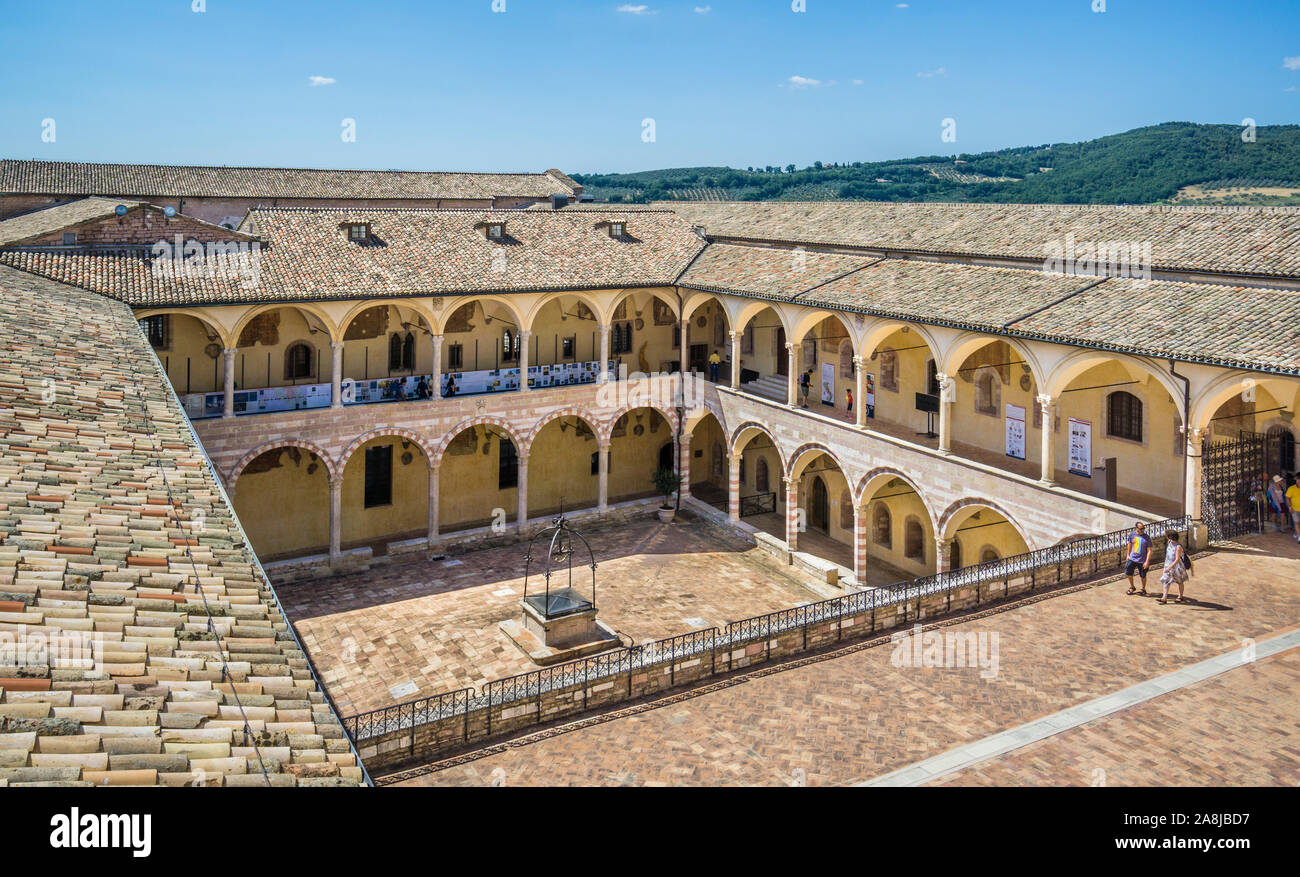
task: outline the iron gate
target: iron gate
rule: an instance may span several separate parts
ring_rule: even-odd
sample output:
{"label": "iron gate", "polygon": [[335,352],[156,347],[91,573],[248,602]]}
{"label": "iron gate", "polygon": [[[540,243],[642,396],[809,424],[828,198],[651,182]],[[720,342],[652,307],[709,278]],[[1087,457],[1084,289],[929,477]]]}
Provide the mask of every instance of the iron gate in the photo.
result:
{"label": "iron gate", "polygon": [[1258,433],[1242,431],[1237,439],[1205,439],[1202,448],[1202,517],[1207,527],[1210,541],[1215,542],[1261,531],[1265,510],[1263,493],[1266,483],[1266,461],[1270,458],[1269,437]]}

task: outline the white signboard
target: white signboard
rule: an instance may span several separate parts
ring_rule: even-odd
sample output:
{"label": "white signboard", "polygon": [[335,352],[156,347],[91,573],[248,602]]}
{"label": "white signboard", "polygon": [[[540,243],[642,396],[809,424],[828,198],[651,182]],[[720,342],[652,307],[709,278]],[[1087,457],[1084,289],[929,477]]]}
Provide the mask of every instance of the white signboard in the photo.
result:
{"label": "white signboard", "polygon": [[1007,403],[1005,407],[1005,451],[1007,456],[1022,460],[1026,459],[1026,435],[1025,420],[1026,408]]}
{"label": "white signboard", "polygon": [[[1092,428],[1090,422],[1069,417],[1068,423],[1069,431],[1069,448],[1068,469],[1070,473],[1087,477],[1091,477],[1092,459]],[[1044,429],[1051,428],[1045,419]]]}
{"label": "white signboard", "polygon": [[875,395],[875,379],[874,374],[866,373],[863,380],[864,392],[864,399],[860,400],[859,404],[865,405],[866,418],[874,418]]}
{"label": "white signboard", "polygon": [[821,364],[821,401],[825,404],[833,406],[835,403],[834,392],[836,368],[834,362],[824,361]]}

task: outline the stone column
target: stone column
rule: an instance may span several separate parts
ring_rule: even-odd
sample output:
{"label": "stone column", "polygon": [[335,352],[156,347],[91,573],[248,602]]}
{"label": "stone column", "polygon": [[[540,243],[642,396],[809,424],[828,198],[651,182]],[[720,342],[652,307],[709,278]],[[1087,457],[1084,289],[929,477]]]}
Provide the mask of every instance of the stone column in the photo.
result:
{"label": "stone column", "polygon": [[855,370],[856,383],[854,395],[855,413],[855,425],[860,428],[866,428],[866,403],[865,358],[859,355],[855,355],[852,360]]}
{"label": "stone column", "polygon": [[442,399],[441,379],[442,375],[442,359],[443,335],[437,334],[432,336],[433,347],[432,378],[431,395],[433,399]]}
{"label": "stone column", "polygon": [[330,530],[329,561],[331,566],[337,565],[342,558],[341,541],[341,507],[342,475],[330,479]]}
{"label": "stone column", "polygon": [[528,372],[530,357],[529,349],[530,345],[531,331],[527,329],[521,329],[519,334],[520,342],[520,384],[519,391],[522,392],[528,391]]}
{"label": "stone column", "polygon": [[938,372],[937,377],[939,385],[939,434],[938,449],[940,453],[951,454],[951,433],[952,405],[955,400],[956,390],[955,380],[951,376]]}
{"label": "stone column", "polygon": [[792,552],[797,550],[799,525],[800,517],[798,503],[798,479],[783,479],[786,487],[786,540],[788,548]]}
{"label": "stone column", "polygon": [[430,465],[428,469],[428,524],[427,547],[431,550],[437,546],[440,540],[439,530],[440,476],[440,467],[435,465]]}
{"label": "stone column", "polygon": [[235,373],[234,368],[236,349],[224,349],[223,353],[224,361],[224,377],[223,381],[224,393],[223,418],[231,418],[235,416],[234,407],[234,395]]}
{"label": "stone column", "polygon": [[858,588],[867,588],[867,538],[868,516],[866,508],[858,504],[854,511],[854,575]]}
{"label": "stone column", "polygon": [[680,441],[677,445],[677,473],[681,478],[681,498],[684,499],[690,495],[690,433],[682,433]]}
{"label": "stone column", "polygon": [[938,572],[946,572],[951,570],[951,562],[950,550],[954,540],[940,537],[936,537],[935,541],[936,551],[936,568]]}
{"label": "stone column", "polygon": [[610,339],[611,325],[602,323],[599,327],[600,340],[599,345],[599,383],[604,384],[609,382],[610,378],[608,363],[610,359]]}
{"label": "stone column", "polygon": [[743,332],[730,331],[731,353],[731,381],[730,385],[732,389],[737,390],[741,387],[741,340]]}
{"label": "stone column", "polygon": [[1205,430],[1198,428],[1186,430],[1186,445],[1184,451],[1187,457],[1186,466],[1185,500],[1187,513],[1193,521],[1199,521],[1202,516],[1202,495],[1201,491],[1203,474],[1202,445]]}
{"label": "stone column", "polygon": [[1039,394],[1036,399],[1040,407],[1042,423],[1040,454],[1041,475],[1039,480],[1044,484],[1055,484],[1055,450],[1054,431],[1055,417],[1057,404],[1055,399],[1049,395]]}
{"label": "stone column", "polygon": [[528,466],[529,456],[522,453],[518,458],[517,514],[517,528],[521,535],[526,532],[528,513]]}
{"label": "stone column", "polygon": [[738,454],[729,456],[728,497],[728,507],[730,520],[734,523],[741,521],[741,513],[740,504],[741,500],[740,491],[740,478],[743,455]]}
{"label": "stone column", "polygon": [[600,445],[598,449],[598,509],[605,510],[608,506],[608,485],[610,444],[606,442]]}
{"label": "stone column", "polygon": [[343,408],[342,391],[343,356],[344,346],[344,341],[332,341],[330,345],[332,354],[331,367],[331,408]]}
{"label": "stone column", "polygon": [[797,381],[798,377],[796,366],[795,345],[791,342],[786,342],[787,367],[788,375],[788,403],[790,407],[796,407],[798,404],[798,385]]}

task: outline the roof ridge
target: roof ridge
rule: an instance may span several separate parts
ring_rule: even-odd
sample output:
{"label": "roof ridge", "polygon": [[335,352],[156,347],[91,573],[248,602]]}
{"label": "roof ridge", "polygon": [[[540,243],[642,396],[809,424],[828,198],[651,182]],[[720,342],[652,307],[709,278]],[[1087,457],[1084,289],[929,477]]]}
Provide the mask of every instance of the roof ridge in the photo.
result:
{"label": "roof ridge", "polygon": [[73,165],[85,167],[116,167],[209,170],[279,170],[301,172],[344,173],[389,173],[455,175],[464,174],[478,176],[551,176],[550,171],[467,171],[445,170],[416,170],[365,168],[329,168],[297,167],[273,165],[215,165],[193,164],[170,164],[143,162],[106,162],[39,159],[0,158],[0,163]]}

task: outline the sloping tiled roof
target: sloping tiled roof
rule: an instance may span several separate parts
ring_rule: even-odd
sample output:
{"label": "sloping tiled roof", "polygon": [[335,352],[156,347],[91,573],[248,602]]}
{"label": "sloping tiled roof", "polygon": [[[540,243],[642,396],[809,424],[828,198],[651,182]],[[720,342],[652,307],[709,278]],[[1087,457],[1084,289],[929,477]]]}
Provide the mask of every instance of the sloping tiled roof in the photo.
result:
{"label": "sloping tiled roof", "polygon": [[0,222],[0,247],[54,232],[84,222],[115,215],[116,206],[123,205],[129,209],[140,206],[140,202],[91,197],[73,202],[28,213]]}
{"label": "sloping tiled roof", "polygon": [[480,199],[498,197],[548,197],[553,194],[574,194],[571,182],[567,184],[553,173],[482,173],[309,169],[89,163],[54,161],[4,159],[0,161],[0,194],[107,195],[143,197],[195,197],[350,199]]}
{"label": "sloping tiled roof", "polygon": [[[1018,268],[1002,268],[905,259],[870,260],[857,269],[824,279],[847,266],[849,256],[714,242],[681,277],[682,286],[918,322],[952,326],[976,331],[1038,338],[1045,341],[1250,369],[1300,374],[1300,291],[1154,280],[1149,281],[1057,274]],[[806,264],[800,272],[790,270],[797,254]]]}
{"label": "sloping tiled roof", "polygon": [[[253,210],[242,230],[259,233],[269,245],[260,251],[256,283],[247,276],[176,276],[165,262],[155,267],[144,253],[130,254],[21,250],[0,252],[0,263],[101,293],[139,307],[231,302],[315,300],[504,291],[670,285],[705,244],[687,223],[669,212],[556,211],[552,212],[401,209],[380,210],[285,208]],[[363,245],[349,241],[341,225],[360,218],[371,222],[371,240]],[[506,238],[500,243],[487,240],[479,225],[489,218],[506,220]],[[598,223],[613,220],[627,222],[628,237],[615,241]]]}
{"label": "sloping tiled roof", "polygon": [[1300,277],[1300,207],[1275,207],[1103,206],[853,202],[661,202],[655,206],[670,209],[716,238],[733,238],[1038,260],[1048,259],[1051,246],[1065,247],[1068,234],[1077,242],[1138,244],[1150,243],[1153,268]]}
{"label": "sloping tiled roof", "polygon": [[0,576],[0,786],[33,783],[180,785],[355,785],[363,773],[314,676],[129,308],[98,296],[0,267]]}

